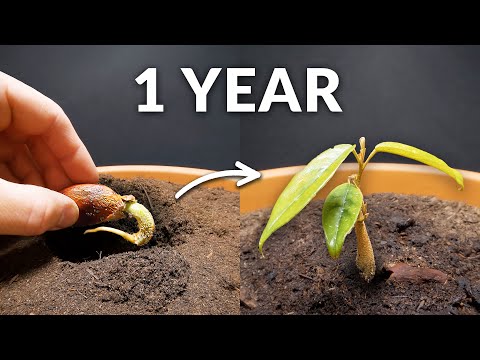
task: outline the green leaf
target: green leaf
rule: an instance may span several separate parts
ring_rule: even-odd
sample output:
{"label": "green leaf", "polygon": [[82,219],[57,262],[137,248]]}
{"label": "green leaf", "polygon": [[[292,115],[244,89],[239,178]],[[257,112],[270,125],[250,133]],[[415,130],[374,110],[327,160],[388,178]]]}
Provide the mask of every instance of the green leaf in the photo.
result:
{"label": "green leaf", "polygon": [[375,150],[377,152],[384,152],[402,156],[408,158],[412,159],[433,167],[445,173],[453,178],[462,189],[464,188],[463,178],[459,171],[448,166],[444,161],[429,153],[414,147],[400,143],[392,142],[383,142],[376,145]]}
{"label": "green leaf", "polygon": [[356,145],[344,144],[340,144],[323,152],[315,158],[298,173],[294,176],[278,198],[270,216],[269,220],[261,236],[259,243],[259,249],[261,253],[264,243],[272,233],[287,223],[305,207],[325,185],[332,177],[340,165],[354,149]]}
{"label": "green leaf", "polygon": [[333,259],[338,258],[342,249],[345,238],[351,231],[356,221],[362,206],[363,200],[363,195],[359,188],[352,184],[345,183],[332,190],[325,200],[322,212],[322,222],[326,238],[326,242],[329,253]]}

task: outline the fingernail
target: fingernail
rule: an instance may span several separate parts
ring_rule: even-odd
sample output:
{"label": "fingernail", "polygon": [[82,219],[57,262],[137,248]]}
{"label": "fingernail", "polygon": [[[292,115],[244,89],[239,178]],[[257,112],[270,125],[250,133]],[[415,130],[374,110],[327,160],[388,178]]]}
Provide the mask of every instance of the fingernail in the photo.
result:
{"label": "fingernail", "polygon": [[74,202],[72,200],[71,204],[70,202],[65,206],[61,216],[56,226],[51,230],[55,229],[59,229],[64,228],[71,226],[77,221],[78,217],[78,208]]}

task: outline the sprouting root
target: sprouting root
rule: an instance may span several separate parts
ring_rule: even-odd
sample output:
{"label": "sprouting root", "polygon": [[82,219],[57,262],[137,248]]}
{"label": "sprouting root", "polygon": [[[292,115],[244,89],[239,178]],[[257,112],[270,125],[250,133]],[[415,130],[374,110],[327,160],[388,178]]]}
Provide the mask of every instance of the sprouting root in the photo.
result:
{"label": "sprouting root", "polygon": [[138,246],[141,246],[147,244],[153,236],[155,228],[154,220],[148,209],[141,204],[137,203],[134,197],[124,197],[126,204],[124,212],[133,216],[137,220],[139,231],[133,234],[127,233],[118,229],[103,226],[92,229],[86,230],[84,234],[104,231],[116,234],[122,237],[126,240]]}

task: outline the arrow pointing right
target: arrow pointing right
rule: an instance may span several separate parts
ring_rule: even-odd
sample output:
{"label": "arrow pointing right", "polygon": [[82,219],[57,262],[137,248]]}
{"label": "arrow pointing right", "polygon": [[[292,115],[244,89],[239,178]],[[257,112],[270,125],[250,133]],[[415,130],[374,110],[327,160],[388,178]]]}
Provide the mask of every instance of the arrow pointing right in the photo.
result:
{"label": "arrow pointing right", "polygon": [[203,176],[191,182],[185,186],[179,191],[175,194],[175,198],[178,200],[180,197],[193,188],[203,183],[214,179],[226,177],[245,177],[237,182],[238,187],[242,186],[261,177],[261,173],[240,162],[241,161],[236,161],[235,165],[239,170],[228,170],[217,172],[211,173]]}

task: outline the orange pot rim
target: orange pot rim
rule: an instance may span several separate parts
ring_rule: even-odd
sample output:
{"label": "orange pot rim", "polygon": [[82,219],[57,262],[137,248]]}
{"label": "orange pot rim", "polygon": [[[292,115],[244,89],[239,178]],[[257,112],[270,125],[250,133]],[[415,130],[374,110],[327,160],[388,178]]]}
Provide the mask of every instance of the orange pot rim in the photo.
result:
{"label": "orange pot rim", "polygon": [[209,173],[213,171],[208,169],[187,167],[172,166],[156,165],[108,165],[106,166],[98,166],[97,168],[98,172],[102,174],[107,173],[115,173],[122,172],[135,173],[150,172],[155,173],[159,172],[166,173],[173,173],[202,176]]}
{"label": "orange pot rim", "polygon": [[[185,167],[154,165],[111,165],[109,166],[99,166],[97,169],[99,174],[109,174],[116,177],[129,179],[137,177],[152,178],[167,181],[181,185],[185,185],[200,177],[215,171],[206,169]],[[236,180],[229,178],[222,178],[207,182],[201,185],[201,187],[216,188],[222,188],[227,191],[234,192],[238,192],[239,190],[236,186]]]}
{"label": "orange pot rim", "polygon": [[[364,194],[368,195],[374,193],[390,193],[435,196],[444,200],[460,201],[480,208],[480,173],[466,170],[459,170],[464,178],[465,189],[458,192],[458,185],[451,177],[436,169],[425,165],[393,163],[373,163],[368,165],[363,174],[361,187]],[[241,202],[240,206],[241,214],[273,207],[280,194],[293,176],[301,170],[306,165],[268,169],[261,172],[262,176],[260,180],[251,183],[241,188]],[[316,199],[324,199],[333,188],[346,181],[349,175],[357,173],[358,169],[358,163],[343,163],[323,189],[317,194]]]}
{"label": "orange pot rim", "polygon": [[[108,165],[97,167],[99,173],[120,173],[118,172],[133,173],[150,172],[175,173],[189,175],[201,176],[216,171],[202,168],[172,166],[156,165]],[[410,172],[415,171],[421,173],[442,174],[437,170],[429,166],[414,164],[390,163],[370,163],[365,171],[373,169],[384,170],[394,170],[400,172]],[[260,171],[263,178],[276,177],[282,175],[294,174],[306,166],[304,165],[296,165],[294,166],[273,168]],[[480,180],[480,172],[476,172],[468,170],[456,169],[461,172],[464,178]],[[341,166],[354,172],[358,167],[357,163],[343,163]],[[235,181],[230,179],[224,179],[226,180]]]}
{"label": "orange pot rim", "polygon": [[[365,195],[373,193],[390,192],[402,194],[429,195],[436,196],[441,199],[465,202],[474,206],[480,207],[480,173],[467,170],[459,170],[465,180],[465,191],[457,191],[457,185],[453,179],[439,170],[424,165],[393,163],[371,163],[365,170],[362,181],[362,190]],[[233,178],[218,179],[202,184],[202,186],[212,188],[222,188],[227,191],[236,192],[240,191],[240,207],[241,213],[272,207],[281,192],[293,176],[306,165],[268,169],[259,172],[263,175],[260,179],[239,188],[236,185],[237,179]],[[215,171],[205,169],[184,167],[153,165],[114,165],[97,167],[100,174],[107,173],[117,177],[126,178],[142,177],[158,179],[184,185],[204,175]],[[355,163],[343,163],[327,185],[317,195],[318,200],[324,198],[333,187],[346,181],[347,176],[356,172],[359,166]]]}
{"label": "orange pot rim", "polygon": [[[449,176],[442,172],[429,166],[416,164],[390,163],[369,163],[364,172],[372,171],[370,170],[385,171],[393,171],[401,173],[414,172],[443,176]],[[262,174],[262,178],[274,178],[280,176],[293,175],[305,167],[307,165],[298,165],[294,166],[273,168],[260,171]],[[476,172],[468,170],[457,169],[465,179],[480,181],[480,172]],[[341,168],[348,171],[356,172],[358,168],[358,163],[350,162],[346,162],[341,165]]]}

